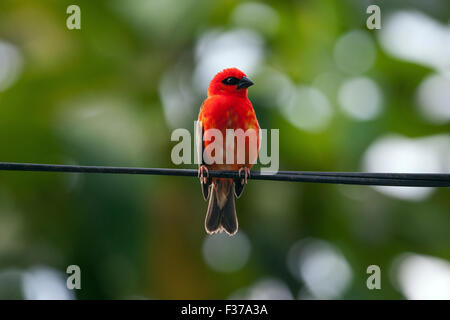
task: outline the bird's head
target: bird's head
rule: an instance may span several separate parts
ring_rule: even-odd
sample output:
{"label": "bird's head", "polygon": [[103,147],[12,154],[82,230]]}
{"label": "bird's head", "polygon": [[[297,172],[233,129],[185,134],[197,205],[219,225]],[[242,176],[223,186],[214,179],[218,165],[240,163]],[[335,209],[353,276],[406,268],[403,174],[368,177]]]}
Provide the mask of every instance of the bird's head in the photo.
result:
{"label": "bird's head", "polygon": [[236,68],[229,68],[223,70],[215,75],[215,76],[210,83],[208,90],[208,96],[217,95],[228,95],[241,96],[245,97],[247,94],[247,88],[254,84],[250,79],[249,80],[243,72]]}

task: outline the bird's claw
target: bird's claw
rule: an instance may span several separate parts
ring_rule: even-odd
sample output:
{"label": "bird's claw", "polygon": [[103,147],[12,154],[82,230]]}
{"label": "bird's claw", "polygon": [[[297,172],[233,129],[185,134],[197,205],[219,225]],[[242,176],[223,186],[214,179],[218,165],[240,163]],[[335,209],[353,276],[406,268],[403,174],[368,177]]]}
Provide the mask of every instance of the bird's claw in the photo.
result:
{"label": "bird's claw", "polygon": [[207,184],[209,176],[209,172],[206,166],[205,165],[201,165],[199,168],[198,173],[198,177],[200,178],[200,182],[204,184]]}
{"label": "bird's claw", "polygon": [[241,180],[241,183],[242,185],[247,184],[248,180],[248,179],[250,176],[250,169],[246,167],[241,167],[238,172],[239,179],[241,176],[241,172],[244,171],[244,176]]}

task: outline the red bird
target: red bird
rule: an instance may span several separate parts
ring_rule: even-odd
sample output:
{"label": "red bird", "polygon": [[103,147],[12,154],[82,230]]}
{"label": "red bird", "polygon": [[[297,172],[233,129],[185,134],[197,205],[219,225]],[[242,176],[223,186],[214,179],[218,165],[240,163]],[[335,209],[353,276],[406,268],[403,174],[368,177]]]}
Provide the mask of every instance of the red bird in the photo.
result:
{"label": "red bird", "polygon": [[[204,198],[207,200],[209,195],[209,203],[205,221],[205,229],[208,234],[225,231],[230,235],[234,235],[238,229],[238,222],[236,214],[234,196],[240,197],[249,175],[251,168],[256,161],[260,143],[259,138],[259,132],[260,128],[252,105],[247,96],[247,90],[253,83],[243,72],[235,68],[229,68],[218,73],[211,81],[208,90],[208,95],[201,107],[198,119],[197,138],[202,140],[197,142],[199,159],[199,174]],[[234,161],[225,160],[227,148],[226,135],[226,129],[241,129],[245,132],[249,129],[253,129],[256,136],[256,153],[250,154],[249,149],[250,142],[245,144],[245,158],[244,162],[238,160],[238,152],[242,152],[237,147],[236,139],[234,145]],[[215,140],[203,141],[203,136],[208,129],[218,129],[222,133],[223,143],[222,153],[223,159],[222,163],[213,162],[209,164],[203,157],[203,150]],[[208,169],[215,170],[233,170],[239,173],[239,179],[219,178],[208,178]],[[240,177],[243,171],[243,178]]]}

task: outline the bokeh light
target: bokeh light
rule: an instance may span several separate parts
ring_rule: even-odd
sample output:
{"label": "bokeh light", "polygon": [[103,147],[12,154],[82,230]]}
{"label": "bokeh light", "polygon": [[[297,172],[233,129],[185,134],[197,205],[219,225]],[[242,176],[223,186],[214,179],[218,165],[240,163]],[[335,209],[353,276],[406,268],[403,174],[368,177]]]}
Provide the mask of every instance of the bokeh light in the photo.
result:
{"label": "bokeh light", "polygon": [[450,79],[448,76],[435,74],[424,79],[418,89],[417,98],[418,100],[419,110],[427,120],[433,123],[440,124],[446,123],[450,121]]}
{"label": "bokeh light", "polygon": [[22,71],[23,65],[22,57],[18,49],[13,45],[0,39],[0,92],[5,90],[9,88],[18,78],[21,71]]}
{"label": "bokeh light", "polygon": [[288,265],[289,269],[294,276],[305,283],[308,290],[314,298],[321,299],[333,299],[340,298],[350,286],[353,276],[352,270],[348,262],[339,249],[324,240],[312,239],[307,239],[298,242],[291,247],[288,257]]}
{"label": "bokeh light", "polygon": [[440,258],[412,253],[406,253],[397,257],[394,262],[392,272],[395,282],[407,299],[416,300],[427,300],[431,299],[446,300],[450,300],[450,262]]}
{"label": "bokeh light", "polygon": [[194,82],[199,92],[204,93],[211,80],[217,72],[226,68],[235,67],[245,71],[247,75],[251,76],[264,60],[264,40],[257,32],[245,29],[237,29],[232,31],[224,32],[217,30],[211,30],[201,36],[198,41],[195,48],[196,62],[196,66],[194,76]]}
{"label": "bokeh light", "polygon": [[68,290],[66,283],[66,277],[61,273],[49,267],[35,266],[23,274],[23,294],[25,299],[30,300],[67,300],[74,299],[74,291]]}
{"label": "bokeh light", "polygon": [[331,120],[333,114],[333,110],[327,97],[322,92],[315,88],[307,86],[297,86],[293,91],[289,100],[284,106],[282,110],[287,120],[300,129],[311,132],[319,132],[325,130]]}
{"label": "bokeh light", "polygon": [[181,62],[170,69],[164,74],[159,85],[159,93],[164,112],[166,123],[172,128],[178,128],[186,126],[194,120],[193,114],[197,113],[200,107],[194,93],[195,88],[192,84],[192,76],[189,70],[186,69]]}
{"label": "bokeh light", "polygon": [[154,0],[150,1],[144,0],[136,0],[130,3],[126,3],[119,0],[114,0],[107,3],[119,14],[125,18],[131,26],[133,26],[141,35],[161,41],[170,36],[174,40],[185,35],[185,33],[188,29],[189,21],[187,18],[193,7],[197,7],[196,0],[188,0],[180,2],[175,0]]}
{"label": "bokeh light", "polygon": [[253,300],[292,300],[293,296],[287,285],[279,279],[273,278],[264,278],[259,280],[248,288],[242,288],[233,293],[228,299],[235,300],[240,300],[244,299]]}
{"label": "bokeh light", "polygon": [[366,31],[358,30],[353,30],[346,33],[339,38],[336,43],[334,49],[334,58],[337,65],[343,72],[350,74],[361,74],[369,70],[374,64],[376,56],[376,50],[375,45],[370,35]]}
{"label": "bokeh light", "polygon": [[379,34],[380,43],[386,52],[398,58],[442,70],[447,70],[450,66],[450,27],[441,24],[434,19],[423,13],[418,11],[409,10],[407,11],[399,11],[386,16],[383,26]]}
{"label": "bokeh light", "polygon": [[259,69],[259,71],[256,76],[257,78],[257,85],[252,88],[252,94],[261,98],[260,106],[272,108],[281,108],[289,103],[291,97],[295,89],[295,86],[287,74],[285,74],[276,69],[265,66]]}
{"label": "bokeh light", "polygon": [[[444,172],[449,169],[445,163],[449,163],[449,148],[450,144],[442,144],[442,140],[449,142],[450,137],[443,136],[439,136],[416,139],[412,139],[398,135],[390,134],[378,138],[367,150],[364,155],[363,162],[363,170],[370,172],[395,172],[426,173],[435,173]],[[412,201],[420,201],[426,198],[433,192],[434,188],[416,187],[396,187],[376,186],[374,188],[384,194],[401,199]]]}
{"label": "bokeh light", "polygon": [[248,299],[255,300],[287,300],[294,299],[287,285],[280,280],[276,279],[261,279],[251,287],[249,294]]}
{"label": "bokeh light", "polygon": [[382,101],[381,91],[376,83],[369,78],[363,77],[358,78],[352,78],[343,83],[339,90],[339,94],[338,99],[341,107],[348,115],[358,120],[371,120],[378,116],[381,111]]}
{"label": "bokeh light", "polygon": [[225,232],[212,235],[205,238],[203,245],[203,256],[206,262],[213,270],[221,272],[231,272],[236,271],[243,267],[248,261],[251,249],[250,243],[244,232],[241,231],[233,237],[228,236]]}
{"label": "bokeh light", "polygon": [[279,17],[277,12],[271,7],[267,4],[262,3],[258,2],[246,2],[237,6],[234,10],[231,16],[231,20],[236,27],[243,28],[253,29],[259,32],[269,35],[273,35],[277,30],[279,26]]}

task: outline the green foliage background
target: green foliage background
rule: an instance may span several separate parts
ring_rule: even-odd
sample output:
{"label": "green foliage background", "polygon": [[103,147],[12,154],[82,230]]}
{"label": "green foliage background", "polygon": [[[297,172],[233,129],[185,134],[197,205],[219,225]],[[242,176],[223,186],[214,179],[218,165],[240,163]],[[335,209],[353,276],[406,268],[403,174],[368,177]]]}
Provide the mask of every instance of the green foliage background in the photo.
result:
{"label": "green foliage background", "polygon": [[[404,298],[389,275],[395,256],[407,251],[450,260],[450,212],[449,190],[437,190],[423,201],[406,201],[389,197],[371,188],[333,185],[251,181],[237,205],[240,227],[252,246],[248,262],[236,272],[223,273],[208,267],[201,250],[206,236],[203,225],[206,208],[197,179],[178,177],[0,172],[0,272],[13,269],[22,272],[34,266],[48,266],[63,273],[69,264],[78,264],[82,271],[82,289],[75,292],[77,299],[114,299],[131,298],[170,299],[223,299],[263,278],[275,278],[285,283],[295,298],[305,285],[290,273],[287,266],[287,254],[296,241],[308,238],[323,239],[338,248],[347,259],[353,274],[350,286],[339,298],[348,299],[383,299]],[[210,29],[231,30],[237,27],[231,18],[233,11],[242,2],[237,0],[129,1],[1,0],[0,5],[0,38],[19,47],[24,63],[19,78],[11,87],[0,93],[0,161],[68,164],[173,167],[170,158],[172,129],[166,120],[159,90],[165,73],[177,64],[189,72],[195,69],[195,46],[199,36]],[[278,26],[274,32],[253,23],[251,15],[239,27],[255,28],[264,41],[264,65],[289,77],[293,82],[310,85],[319,73],[336,70],[333,60],[333,50],[336,40],[347,31],[355,29],[365,30],[375,40],[377,57],[373,68],[366,73],[378,82],[384,93],[383,113],[372,121],[355,121],[341,112],[335,99],[330,99],[335,115],[324,131],[314,133],[299,129],[285,118],[276,104],[268,101],[258,83],[272,84],[261,68],[251,76],[257,84],[248,91],[263,128],[280,128],[280,168],[289,170],[360,171],[362,157],[369,145],[385,133],[397,133],[411,138],[449,133],[449,124],[435,125],[426,121],[416,109],[415,90],[431,69],[388,56],[379,46],[375,32],[365,29],[367,1],[266,1],[278,15]],[[423,12],[444,24],[448,23],[450,5],[448,1],[379,1],[383,14],[399,9],[413,9]],[[382,290],[369,291],[366,287],[366,267],[372,264],[378,264],[383,272]],[[66,29],[66,7],[78,3],[82,13],[82,30]],[[0,298],[24,298],[15,284],[0,277]],[[190,131],[198,109],[182,122]],[[196,95],[193,104],[199,106],[206,93],[205,87],[203,93]]]}

